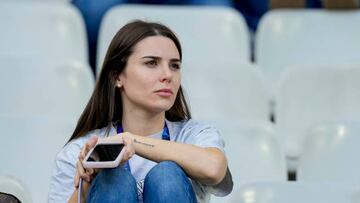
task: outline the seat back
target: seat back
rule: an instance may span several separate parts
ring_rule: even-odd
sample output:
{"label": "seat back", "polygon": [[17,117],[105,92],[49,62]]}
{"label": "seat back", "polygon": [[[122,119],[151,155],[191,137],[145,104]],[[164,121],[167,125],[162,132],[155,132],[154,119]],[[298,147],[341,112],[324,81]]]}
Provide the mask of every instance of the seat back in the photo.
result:
{"label": "seat back", "polygon": [[360,87],[360,68],[356,66],[350,66],[338,67],[332,66],[320,67],[312,66],[306,67],[293,68],[285,72],[280,79],[279,88],[279,93],[276,100],[276,121],[280,136],[286,151],[287,156],[293,158],[298,159],[302,152],[305,139],[308,130],[314,125],[325,122],[344,120],[349,120],[360,121],[360,110],[359,106],[360,100],[360,93],[357,87]]}
{"label": "seat back", "polygon": [[[359,60],[360,46],[356,46],[360,43],[360,11],[356,10],[350,11],[338,11],[302,9],[295,10],[286,9],[282,10],[274,10],[269,12],[261,19],[256,36],[255,57],[258,64],[264,71],[268,78],[269,85],[275,84],[280,74],[290,66],[297,65],[345,65],[360,64]],[[275,94],[274,89],[271,89],[272,94]]]}
{"label": "seat back", "polygon": [[359,146],[360,140],[360,131],[359,122],[339,122],[335,123],[330,123],[316,126],[309,131],[304,147],[304,152],[301,156],[298,171],[298,180],[305,181],[345,182],[360,183],[360,164],[358,160],[357,154],[360,154],[360,150]]}
{"label": "seat back", "polygon": [[218,61],[226,61],[233,60],[250,62],[250,47],[248,30],[244,19],[237,11],[227,7],[207,6],[171,6],[137,5],[121,5],[114,7],[105,15],[100,27],[98,44],[97,63],[97,72],[99,73],[107,50],[113,37],[119,29],[127,23],[136,19],[159,22],[163,23],[171,28],[178,36],[183,48],[183,61],[197,61],[204,62],[210,59]]}
{"label": "seat back", "polygon": [[359,193],[360,192],[359,188],[351,185],[320,183],[294,182],[288,182],[276,183],[274,182],[262,183],[258,182],[260,183],[255,183],[244,186],[237,191],[235,197],[232,202],[235,203],[283,203],[305,203],[303,202],[310,203],[352,203],[359,202],[360,198]]}
{"label": "seat back", "polygon": [[253,65],[245,63],[224,63],[214,62],[210,64],[198,63],[184,63],[182,70],[182,83],[185,91],[188,97],[188,101],[193,117],[198,120],[217,125],[224,121],[232,121],[240,123],[255,121],[265,122],[269,120],[270,113],[267,94],[263,76],[257,67]]}
{"label": "seat back", "polygon": [[31,203],[31,197],[29,191],[19,179],[13,176],[1,175],[0,178],[0,201],[3,202],[18,202],[16,201],[27,203]]}
{"label": "seat back", "polygon": [[35,59],[28,59],[7,58],[9,59],[0,58],[0,68],[1,72],[0,77],[0,86],[1,98],[0,115],[51,115],[55,116],[66,115],[74,119],[78,118],[82,112],[90,96],[94,86],[94,81],[90,67],[77,63],[53,63]]}
{"label": "seat back", "polygon": [[70,4],[41,1],[27,2],[23,1],[13,2],[15,1],[1,2],[0,13],[0,25],[1,29],[0,36],[0,56],[12,56],[21,57],[25,56],[30,58],[37,57],[55,62],[72,61],[79,61],[86,64],[88,60],[86,35],[85,26],[80,13],[75,7]]}
{"label": "seat back", "polygon": [[255,123],[243,125],[240,122],[232,126],[227,125],[222,131],[226,146],[225,149],[228,160],[228,164],[233,176],[234,188],[232,193],[225,197],[219,197],[211,196],[211,203],[219,202],[217,203],[229,202],[236,197],[237,191],[242,186],[253,182],[266,181],[272,181],[285,182],[287,178],[285,155],[278,140],[277,139],[274,127],[270,124],[258,122],[253,122]]}
{"label": "seat back", "polygon": [[32,201],[35,202],[43,203],[47,202],[47,195],[56,154],[60,151],[70,137],[75,125],[69,117],[54,116],[51,116],[0,116],[0,129],[2,133],[1,135],[0,150],[0,159],[1,165],[0,170],[0,174],[5,174],[16,177],[23,183],[25,188],[28,188]]}

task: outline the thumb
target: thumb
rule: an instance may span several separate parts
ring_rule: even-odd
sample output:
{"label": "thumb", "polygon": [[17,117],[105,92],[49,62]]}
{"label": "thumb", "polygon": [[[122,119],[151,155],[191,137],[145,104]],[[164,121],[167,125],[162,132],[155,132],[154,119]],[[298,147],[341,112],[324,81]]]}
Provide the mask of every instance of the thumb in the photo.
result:
{"label": "thumb", "polygon": [[98,140],[98,137],[96,136],[92,136],[88,141],[88,146],[91,148],[95,146]]}
{"label": "thumb", "polygon": [[84,153],[83,155],[85,158],[85,154],[91,149],[95,146],[98,140],[98,137],[97,136],[93,136],[86,142],[85,147],[84,151],[83,149]]}

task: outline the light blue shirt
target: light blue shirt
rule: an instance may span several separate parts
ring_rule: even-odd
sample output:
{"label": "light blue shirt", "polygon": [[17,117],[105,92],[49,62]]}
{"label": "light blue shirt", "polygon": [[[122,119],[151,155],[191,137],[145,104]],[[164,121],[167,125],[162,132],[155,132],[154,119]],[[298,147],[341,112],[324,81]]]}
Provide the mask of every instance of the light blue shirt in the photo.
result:
{"label": "light blue shirt", "polygon": [[[71,141],[60,151],[55,160],[55,168],[54,168],[50,184],[49,194],[48,198],[49,202],[67,202],[74,191],[74,178],[76,171],[76,163],[81,149],[90,137],[96,135],[100,137],[108,136],[106,128],[92,130],[84,136]],[[201,147],[214,147],[219,149],[224,152],[224,142],[220,135],[219,131],[215,128],[207,125],[201,124],[191,119],[190,120],[178,122],[174,122],[166,121],[170,132],[170,140],[181,143],[192,144]],[[218,188],[205,185],[193,180],[192,181],[193,187],[199,202],[209,202],[210,194],[211,193],[218,195],[224,195],[230,192],[232,188]],[[131,169],[139,174],[139,166],[137,157],[133,157],[130,161],[131,165],[138,166]],[[116,131],[115,127],[111,127],[109,135],[115,135]],[[152,167],[145,167],[145,173],[141,173],[143,177]]]}

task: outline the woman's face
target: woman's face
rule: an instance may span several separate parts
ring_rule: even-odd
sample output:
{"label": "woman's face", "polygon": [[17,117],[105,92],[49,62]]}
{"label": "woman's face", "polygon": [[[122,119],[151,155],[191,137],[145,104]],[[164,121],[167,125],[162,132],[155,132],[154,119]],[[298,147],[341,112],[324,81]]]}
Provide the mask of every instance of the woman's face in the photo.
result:
{"label": "woman's face", "polygon": [[129,110],[142,109],[146,111],[159,113],[170,109],[174,103],[181,81],[181,76],[180,67],[181,63],[179,53],[173,41],[169,38],[162,36],[151,36],[142,40],[135,45],[134,50],[127,61],[127,65],[124,70],[119,76],[117,80],[117,86],[120,86],[124,111],[125,110]]}

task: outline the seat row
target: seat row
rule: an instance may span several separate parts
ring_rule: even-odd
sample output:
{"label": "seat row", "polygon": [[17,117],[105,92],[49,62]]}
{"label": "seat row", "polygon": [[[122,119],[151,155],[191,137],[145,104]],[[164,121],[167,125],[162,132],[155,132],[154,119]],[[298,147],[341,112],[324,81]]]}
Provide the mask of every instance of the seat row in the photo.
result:
{"label": "seat row", "polygon": [[[301,65],[358,64],[359,43],[360,25],[360,10],[339,11],[299,9],[297,10],[273,10],[267,13],[261,20],[258,31],[255,37],[255,61],[264,72],[271,83],[286,68],[295,65]],[[174,30],[179,36],[184,48],[184,61],[190,63],[198,61],[204,62],[210,59],[220,62],[236,61],[250,62],[251,56],[250,35],[243,16],[237,11],[228,7],[206,6],[178,6],[130,5],[126,4],[113,7],[105,16],[101,23],[97,53],[97,73],[101,68],[101,64],[110,41],[118,29],[127,22],[135,19],[150,20],[164,23]],[[2,30],[0,37],[1,44],[0,55],[21,55],[30,56],[39,55],[51,60],[78,60],[82,62],[88,62],[85,26],[80,14],[71,4],[48,2],[23,2],[1,2],[0,13],[0,26]]]}
{"label": "seat row", "polygon": [[[325,202],[359,202],[359,197],[360,165],[357,160],[356,154],[360,152],[358,146],[360,142],[360,132],[359,123],[344,122],[342,123],[327,123],[317,125],[310,129],[304,145],[305,151],[300,158],[299,165],[297,169],[297,180],[288,182],[286,176],[285,155],[276,136],[276,130],[270,125],[255,123],[251,125],[242,125],[224,130],[224,136],[229,166],[233,176],[234,186],[233,192],[228,197],[218,197],[212,196],[212,203],[237,202]],[[339,190],[335,189],[332,185],[340,185]],[[258,184],[258,182],[267,182],[264,184]],[[344,186],[351,185],[351,189]],[[343,198],[348,201],[339,201]],[[345,188],[350,189],[344,193]]]}

